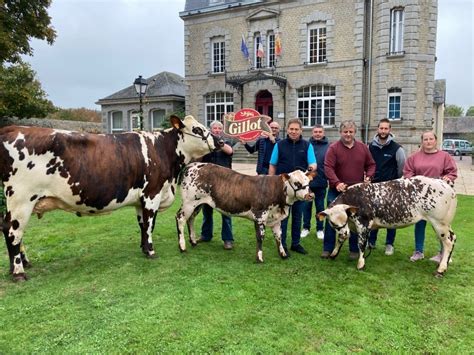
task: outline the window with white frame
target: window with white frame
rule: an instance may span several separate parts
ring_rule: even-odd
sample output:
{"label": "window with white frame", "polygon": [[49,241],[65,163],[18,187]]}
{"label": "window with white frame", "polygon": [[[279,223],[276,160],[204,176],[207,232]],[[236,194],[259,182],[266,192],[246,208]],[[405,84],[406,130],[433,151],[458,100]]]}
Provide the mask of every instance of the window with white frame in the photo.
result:
{"label": "window with white frame", "polygon": [[401,96],[402,90],[398,88],[393,88],[388,90],[388,112],[387,117],[390,119],[401,119]]}
{"label": "window with white frame", "polygon": [[229,112],[233,112],[234,108],[233,95],[232,93],[224,92],[213,92],[215,93],[210,93],[205,96],[206,121],[205,124],[208,128],[211,121],[217,120],[222,122],[223,118],[223,115]]}
{"label": "window with white frame", "polygon": [[140,113],[136,111],[132,111],[130,117],[130,126],[133,132],[134,131],[140,131],[141,127],[141,120]]}
{"label": "window with white frame", "polygon": [[225,42],[223,37],[217,37],[213,39],[212,39],[211,43],[212,51],[212,73],[224,73],[225,69]]}
{"label": "window with white frame", "polygon": [[254,67],[257,68],[263,68],[264,66],[264,41],[263,37],[259,32],[254,34]]}
{"label": "window with white frame", "polygon": [[114,111],[116,112],[112,112],[110,116],[110,127],[111,133],[122,132],[123,130],[123,115],[121,111]]}
{"label": "window with white frame", "polygon": [[310,64],[318,63],[322,63],[326,62],[326,28],[324,23],[319,23],[308,26],[308,55],[307,62]]}
{"label": "window with white frame", "polygon": [[276,66],[275,44],[275,35],[272,31],[267,33],[267,61],[268,67],[272,68]]}
{"label": "window with white frame", "polygon": [[390,54],[400,53],[404,52],[403,51],[403,39],[404,9],[402,8],[395,8],[391,10],[391,14],[390,45]]}
{"label": "window with white frame", "polygon": [[298,116],[302,121],[304,127],[313,127],[316,123],[325,126],[335,126],[335,111],[336,91],[334,86],[326,85],[313,85],[311,86],[303,87],[297,90],[297,98]]}
{"label": "window with white frame", "polygon": [[159,130],[163,128],[163,126],[162,126],[165,119],[165,110],[163,110],[159,109],[161,110],[156,110],[152,111],[151,124],[152,130],[154,131]]}

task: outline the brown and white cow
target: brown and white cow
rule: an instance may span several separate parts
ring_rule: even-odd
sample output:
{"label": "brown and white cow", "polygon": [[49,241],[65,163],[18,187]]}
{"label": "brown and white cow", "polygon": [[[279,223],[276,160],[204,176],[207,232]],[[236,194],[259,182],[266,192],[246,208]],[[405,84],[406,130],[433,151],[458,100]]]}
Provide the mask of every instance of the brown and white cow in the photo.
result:
{"label": "brown and white cow", "polygon": [[358,234],[359,260],[356,268],[361,269],[365,266],[364,254],[371,229],[386,228],[401,228],[414,224],[422,219],[430,222],[443,246],[443,255],[435,275],[439,277],[443,275],[447,269],[447,262],[451,256],[456,240],[456,236],[451,228],[451,224],[456,212],[457,200],[454,189],[445,181],[421,176],[416,176],[411,178],[403,178],[385,182],[369,184],[358,184],[351,187],[345,192],[338,196],[328,208],[317,215],[321,218],[327,217],[331,226],[335,229],[338,236],[335,247],[330,256],[332,259],[336,258],[344,241],[350,236],[350,229]]}
{"label": "brown and white cow", "polygon": [[283,258],[288,257],[281,243],[281,233],[280,222],[288,216],[290,207],[296,200],[310,200],[314,197],[309,189],[309,183],[316,174],[312,172],[304,172],[297,170],[289,174],[284,174],[277,176],[253,176],[245,175],[224,167],[209,163],[192,163],[185,168],[181,185],[182,204],[176,215],[180,251],[184,252],[186,248],[184,236],[184,224],[188,224],[189,239],[192,246],[196,246],[196,237],[193,224],[195,217],[199,212],[202,204],[207,204],[225,215],[241,217],[254,221],[255,225],[257,244],[256,260],[263,263],[262,243],[265,233],[265,226],[271,226],[275,238],[279,254]]}
{"label": "brown and white cow", "polygon": [[23,267],[29,264],[22,242],[23,234],[32,213],[37,213],[39,218],[43,213],[56,209],[74,212],[79,216],[107,213],[123,206],[135,206],[141,233],[141,249],[149,258],[155,255],[152,240],[152,234],[157,211],[167,208],[173,203],[179,173],[187,163],[212,151],[220,144],[203,125],[190,116],[186,116],[184,121],[173,115],[170,119],[172,127],[160,133],[132,132],[117,134],[91,134],[33,127],[23,127],[11,126],[0,129],[0,178],[4,185],[8,211],[3,226],[3,230],[10,259],[10,270],[16,280],[26,279]]}

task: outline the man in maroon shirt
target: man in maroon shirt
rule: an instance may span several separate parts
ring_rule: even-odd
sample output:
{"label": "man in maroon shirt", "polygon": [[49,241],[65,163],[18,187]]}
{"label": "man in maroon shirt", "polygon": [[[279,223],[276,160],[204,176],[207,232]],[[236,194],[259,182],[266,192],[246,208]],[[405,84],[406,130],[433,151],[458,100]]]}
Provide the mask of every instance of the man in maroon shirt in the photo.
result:
{"label": "man in maroon shirt", "polygon": [[[366,182],[370,182],[375,173],[376,165],[368,148],[364,143],[355,140],[356,126],[355,122],[351,120],[344,120],[340,126],[340,140],[333,143],[328,149],[324,163],[326,176],[329,183],[329,188],[327,198],[327,206],[341,193],[345,191],[350,186],[359,183]],[[329,223],[326,223],[323,247],[321,258],[328,258],[335,245],[335,230],[331,227]],[[351,233],[349,241],[350,258],[355,260],[359,257],[358,241],[357,234]]]}

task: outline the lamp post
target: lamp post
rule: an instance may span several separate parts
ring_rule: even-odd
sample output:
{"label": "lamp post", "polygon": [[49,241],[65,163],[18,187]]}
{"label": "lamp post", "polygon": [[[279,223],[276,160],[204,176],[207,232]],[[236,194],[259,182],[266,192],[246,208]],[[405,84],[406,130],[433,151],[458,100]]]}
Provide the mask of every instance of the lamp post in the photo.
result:
{"label": "lamp post", "polygon": [[140,126],[140,130],[143,130],[143,106],[142,108],[143,102],[143,97],[145,96],[148,85],[147,80],[141,77],[143,76],[139,75],[139,77],[134,80],[134,87],[136,91],[137,95],[139,95],[139,108]]}

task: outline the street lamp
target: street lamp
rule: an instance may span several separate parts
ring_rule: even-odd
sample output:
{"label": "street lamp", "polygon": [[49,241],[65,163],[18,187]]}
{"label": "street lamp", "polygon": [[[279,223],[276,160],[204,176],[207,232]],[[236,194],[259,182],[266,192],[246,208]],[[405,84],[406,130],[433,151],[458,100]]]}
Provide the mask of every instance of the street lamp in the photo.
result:
{"label": "street lamp", "polygon": [[145,96],[148,85],[147,80],[141,77],[143,76],[139,75],[139,77],[134,80],[134,87],[136,91],[137,95],[139,95],[139,108],[140,126],[140,130],[143,130],[143,106],[142,108],[143,101],[143,97]]}

